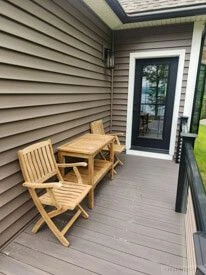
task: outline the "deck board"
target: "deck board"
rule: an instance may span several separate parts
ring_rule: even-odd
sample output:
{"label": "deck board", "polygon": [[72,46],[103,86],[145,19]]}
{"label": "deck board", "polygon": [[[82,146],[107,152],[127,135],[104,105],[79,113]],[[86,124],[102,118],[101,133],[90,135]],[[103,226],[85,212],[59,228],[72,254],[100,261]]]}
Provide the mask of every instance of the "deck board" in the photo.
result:
{"label": "deck board", "polygon": [[[90,216],[89,220],[79,219],[67,234],[71,244],[69,248],[62,247],[45,225],[36,235],[31,233],[31,224],[6,247],[1,251],[0,256],[4,264],[0,268],[2,274],[15,274],[15,264],[21,275],[32,274],[104,274],[110,275],[133,274],[152,274],[156,275],[165,274],[185,274],[183,270],[186,265],[186,257],[184,223],[185,216],[174,212],[175,194],[176,190],[178,166],[174,162],[129,156],[125,156],[125,165],[118,168],[118,173],[114,180],[104,179],[96,189],[95,198],[95,206],[93,210],[88,210]],[[62,227],[70,214],[66,213],[55,219],[57,223]],[[4,269],[8,262],[8,270]],[[30,267],[30,273],[27,272]]]}
{"label": "deck board", "polygon": [[22,262],[17,260],[10,255],[4,255],[3,252],[0,256],[0,268],[2,273],[0,273],[1,274],[14,274],[19,275],[23,274],[36,275],[43,275],[50,274],[39,269],[35,268],[31,265]]}

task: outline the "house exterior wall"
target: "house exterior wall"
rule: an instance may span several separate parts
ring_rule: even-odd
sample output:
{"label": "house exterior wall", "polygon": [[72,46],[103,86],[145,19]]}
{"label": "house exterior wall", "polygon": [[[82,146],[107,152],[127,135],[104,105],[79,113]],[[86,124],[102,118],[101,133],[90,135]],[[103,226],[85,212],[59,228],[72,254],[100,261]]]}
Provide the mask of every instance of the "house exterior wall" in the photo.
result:
{"label": "house exterior wall", "polygon": [[90,122],[96,119],[103,119],[106,128],[110,124],[110,92],[111,82],[110,71],[105,69],[102,59],[102,45],[109,46],[111,34],[109,29],[79,1],[65,0],[32,0],[6,0],[1,2],[0,26],[2,31],[0,35],[0,58],[1,62],[0,79],[0,203],[0,246],[9,239],[36,215],[36,211],[26,189],[22,187],[22,178],[17,157],[17,151],[25,146],[43,139],[51,138],[55,148],[80,134],[88,132]]}
{"label": "house exterior wall", "polygon": [[[130,53],[140,52],[140,51],[175,50],[185,49],[186,53],[185,57],[184,70],[182,85],[181,97],[179,109],[179,115],[183,114],[185,96],[189,63],[193,29],[193,24],[182,24],[178,25],[173,25],[127,30],[115,31],[115,58],[114,81],[113,107],[112,118],[112,129],[115,133],[120,131],[126,133],[127,108],[129,71],[129,59]],[[123,137],[121,141],[125,142],[125,137]]]}

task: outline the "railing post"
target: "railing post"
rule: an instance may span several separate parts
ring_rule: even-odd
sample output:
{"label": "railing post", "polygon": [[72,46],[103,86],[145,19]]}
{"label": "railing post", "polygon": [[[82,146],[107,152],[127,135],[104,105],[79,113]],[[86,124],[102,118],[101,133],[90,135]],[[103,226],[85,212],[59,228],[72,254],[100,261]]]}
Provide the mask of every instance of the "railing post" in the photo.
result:
{"label": "railing post", "polygon": [[188,189],[188,185],[186,179],[186,174],[185,155],[185,148],[183,143],[182,147],[182,151],[181,154],[179,170],[178,181],[177,192],[176,196],[176,200],[175,211],[181,213],[186,213],[187,197]]}
{"label": "railing post", "polygon": [[191,144],[192,147],[194,147],[195,137],[196,139],[196,134],[187,133],[183,133],[181,134],[182,140],[182,147],[181,154],[179,171],[178,182],[177,190],[176,199],[175,211],[181,213],[186,213],[187,207],[188,187],[188,183],[186,169],[187,169],[186,164],[185,144]]}
{"label": "railing post", "polygon": [[182,135],[181,137],[183,125],[187,125],[188,119],[188,117],[184,116],[180,116],[182,117],[179,117],[180,124],[179,128],[179,132],[177,145],[176,156],[175,161],[176,159],[176,163],[180,163],[182,148],[182,142],[183,144]]}

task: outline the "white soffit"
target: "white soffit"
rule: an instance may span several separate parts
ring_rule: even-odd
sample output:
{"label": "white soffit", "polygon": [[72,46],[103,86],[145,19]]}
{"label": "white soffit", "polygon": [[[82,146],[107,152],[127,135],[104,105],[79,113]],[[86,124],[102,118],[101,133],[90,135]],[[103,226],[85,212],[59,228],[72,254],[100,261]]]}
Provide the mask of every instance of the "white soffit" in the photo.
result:
{"label": "white soffit", "polygon": [[118,17],[113,11],[107,3],[103,0],[83,0],[98,16],[99,17],[112,29],[115,29],[119,27],[122,23]]}
{"label": "white soffit", "polygon": [[167,25],[170,24],[185,23],[197,21],[206,21],[206,15],[193,16],[174,18],[165,19],[161,20],[146,21],[133,23],[129,23],[123,24],[116,14],[113,11],[110,7],[105,1],[106,0],[83,0],[89,7],[89,8],[93,10],[97,16],[101,18],[111,29],[116,30],[126,29],[137,28],[153,26]]}

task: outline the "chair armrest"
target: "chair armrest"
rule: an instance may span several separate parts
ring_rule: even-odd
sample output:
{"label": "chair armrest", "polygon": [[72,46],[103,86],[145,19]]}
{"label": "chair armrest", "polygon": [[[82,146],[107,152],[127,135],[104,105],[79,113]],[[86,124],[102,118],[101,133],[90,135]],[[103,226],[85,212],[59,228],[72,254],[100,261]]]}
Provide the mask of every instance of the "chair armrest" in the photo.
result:
{"label": "chair armrest", "polygon": [[110,135],[119,136],[124,136],[124,133],[120,132],[110,132]]}
{"label": "chair armrest", "polygon": [[118,135],[122,134],[123,136],[123,133],[110,133],[109,135],[114,137],[115,138],[115,142],[114,143],[118,145],[121,145]]}
{"label": "chair armrest", "polygon": [[81,184],[82,184],[82,179],[77,167],[81,166],[86,167],[87,165],[87,163],[85,162],[79,162],[75,163],[61,163],[59,164],[57,163],[58,168],[64,168],[69,167],[73,168],[73,170],[77,178],[78,183]]}
{"label": "chair armrest", "polygon": [[62,182],[58,182],[44,183],[38,183],[24,182],[23,185],[25,187],[36,189],[44,189],[59,188],[62,186]]}
{"label": "chair armrest", "polygon": [[57,166],[59,167],[76,167],[81,166],[86,167],[87,165],[87,163],[85,162],[79,162],[75,163],[62,163],[58,164],[57,162]]}

